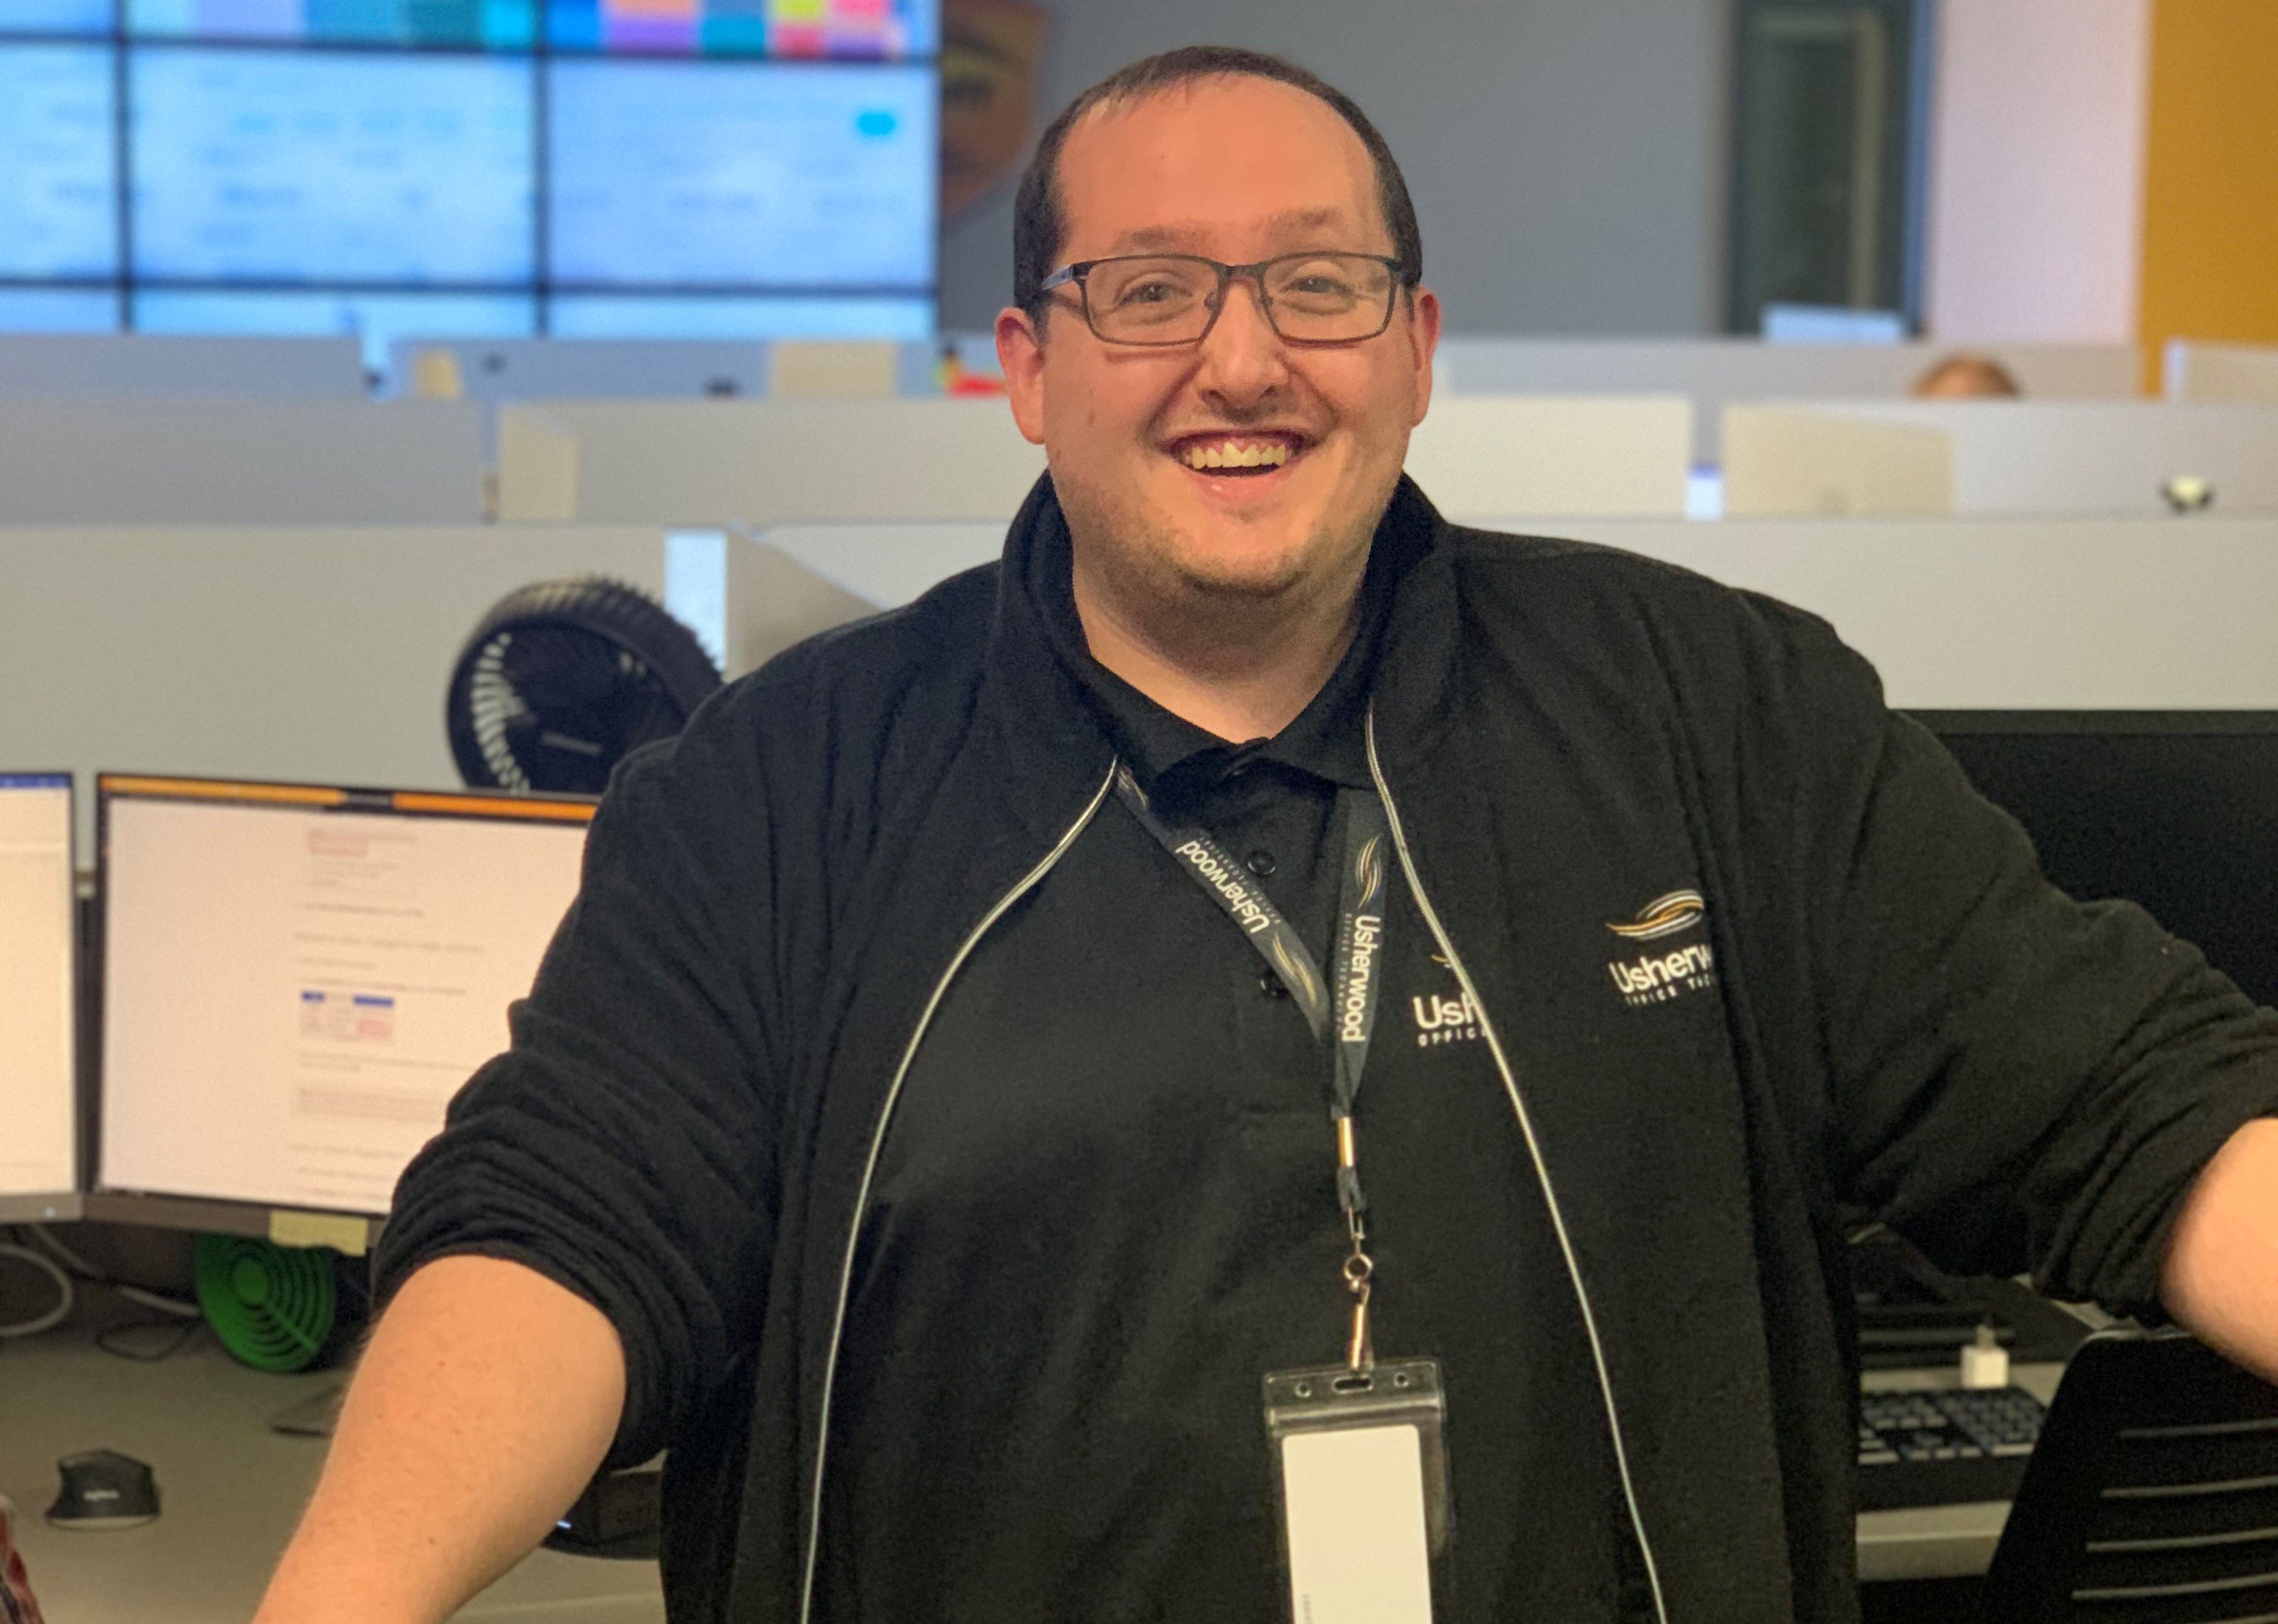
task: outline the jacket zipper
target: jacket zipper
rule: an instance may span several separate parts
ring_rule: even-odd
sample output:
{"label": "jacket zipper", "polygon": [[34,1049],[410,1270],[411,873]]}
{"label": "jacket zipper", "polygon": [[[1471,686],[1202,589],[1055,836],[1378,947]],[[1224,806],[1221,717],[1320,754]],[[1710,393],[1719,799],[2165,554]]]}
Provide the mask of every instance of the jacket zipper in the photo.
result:
{"label": "jacket zipper", "polygon": [[915,1054],[944,996],[969,955],[996,923],[1056,865],[1094,817],[1112,787],[1119,760],[1112,761],[1107,774],[1082,811],[1042,859],[992,906],[964,939],[936,984],[906,1043],[875,1123],[848,1230],[824,1372],[801,1585],[799,1615],[801,1624],[811,1624],[814,1588],[819,1554],[821,1520],[833,1389],[850,1296],[861,1223],[890,1123]]}
{"label": "jacket zipper", "polygon": [[1586,1335],[1630,1523],[1646,1574],[1657,1624],[1670,1624],[1656,1562],[1646,1529],[1629,1462],[1612,1383],[1594,1313],[1543,1152],[1503,1045],[1478,989],[1422,884],[1395,800],[1380,763],[1372,706],[1365,718],[1366,754],[1372,780],[1384,808],[1390,834],[1409,888],[1432,934],[1476,1015],[1517,1120],[1543,1197]]}

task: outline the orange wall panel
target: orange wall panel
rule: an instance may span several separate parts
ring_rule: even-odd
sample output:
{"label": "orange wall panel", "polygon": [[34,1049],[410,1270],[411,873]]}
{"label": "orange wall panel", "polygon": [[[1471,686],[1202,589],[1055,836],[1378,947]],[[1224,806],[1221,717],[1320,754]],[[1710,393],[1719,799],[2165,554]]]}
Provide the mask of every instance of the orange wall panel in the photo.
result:
{"label": "orange wall panel", "polygon": [[2147,388],[2157,385],[2159,351],[2169,337],[2278,344],[2278,0],[2157,0],[2153,18],[2138,332],[2145,352]]}

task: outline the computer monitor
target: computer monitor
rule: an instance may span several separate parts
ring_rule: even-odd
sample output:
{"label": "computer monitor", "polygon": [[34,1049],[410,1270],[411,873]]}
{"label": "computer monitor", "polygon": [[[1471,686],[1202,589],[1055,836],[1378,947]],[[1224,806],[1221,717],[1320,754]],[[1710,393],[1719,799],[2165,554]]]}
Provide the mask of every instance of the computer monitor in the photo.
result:
{"label": "computer monitor", "polygon": [[76,1216],[78,1180],[75,900],[72,850],[73,780],[67,773],[0,774],[0,1220],[35,1220]]}
{"label": "computer monitor", "polygon": [[2278,1006],[2278,713],[1940,712],[1918,713],[1954,754],[1979,790],[2015,817],[2032,838],[2049,879],[2078,899],[2124,897],[2142,904],[2171,933],[2190,942],[2259,1003]]}
{"label": "computer monitor", "polygon": [[576,892],[591,802],[107,774],[99,777],[102,992],[99,1129],[90,1216],[278,1234],[277,1211],[378,1217],[407,1160],[441,1126],[447,1101],[475,1070],[508,1044],[508,1005],[528,992],[541,956]]}

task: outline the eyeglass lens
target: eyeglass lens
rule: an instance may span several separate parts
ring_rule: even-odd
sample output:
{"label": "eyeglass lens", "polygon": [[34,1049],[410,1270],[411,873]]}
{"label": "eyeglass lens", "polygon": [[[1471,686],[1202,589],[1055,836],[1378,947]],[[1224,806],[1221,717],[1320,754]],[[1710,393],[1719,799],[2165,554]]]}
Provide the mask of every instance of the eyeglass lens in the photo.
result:
{"label": "eyeglass lens", "polygon": [[[1219,281],[1218,268],[1208,261],[1178,256],[1141,256],[1099,261],[1089,271],[1085,291],[1091,324],[1102,339],[1126,342],[1170,344],[1196,339],[1210,326]],[[1345,342],[1374,335],[1385,324],[1395,290],[1393,273],[1382,262],[1365,255],[1325,253],[1282,257],[1268,263],[1260,273],[1267,317],[1280,335],[1293,341]]]}

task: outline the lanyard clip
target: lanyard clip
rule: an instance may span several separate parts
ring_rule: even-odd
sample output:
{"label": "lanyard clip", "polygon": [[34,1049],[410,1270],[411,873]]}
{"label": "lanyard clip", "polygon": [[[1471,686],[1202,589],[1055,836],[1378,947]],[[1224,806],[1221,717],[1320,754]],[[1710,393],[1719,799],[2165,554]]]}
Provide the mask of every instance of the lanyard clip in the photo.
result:
{"label": "lanyard clip", "polygon": [[1354,1298],[1351,1325],[1347,1351],[1347,1362],[1349,1371],[1356,1375],[1367,1374],[1376,1363],[1370,1320],[1370,1305],[1372,1292],[1372,1262],[1361,1248],[1357,1233],[1353,1251],[1342,1268],[1347,1287]]}

